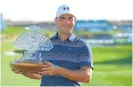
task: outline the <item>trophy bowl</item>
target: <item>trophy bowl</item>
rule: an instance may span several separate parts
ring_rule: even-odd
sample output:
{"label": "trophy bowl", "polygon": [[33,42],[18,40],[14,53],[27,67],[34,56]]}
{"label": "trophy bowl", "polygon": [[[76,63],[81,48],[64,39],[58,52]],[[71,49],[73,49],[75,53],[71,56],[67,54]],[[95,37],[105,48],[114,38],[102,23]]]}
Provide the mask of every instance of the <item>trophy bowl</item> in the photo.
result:
{"label": "trophy bowl", "polygon": [[10,66],[12,70],[13,69],[17,71],[24,72],[36,73],[41,71],[42,68],[44,68],[45,62],[39,61],[41,60],[33,59],[18,59],[20,60],[16,60],[12,62],[10,62]]}
{"label": "trophy bowl", "polygon": [[15,60],[12,62],[10,64],[11,69],[14,70],[22,72],[29,72],[33,73],[33,72],[35,73],[41,71],[41,70],[44,66],[45,62],[42,61],[41,56],[42,54],[37,51],[48,51],[53,48],[53,46],[51,42],[47,37],[37,31],[40,29],[36,26],[30,26],[29,28],[30,32],[27,32],[19,36],[14,42],[14,46],[18,49],[25,50],[23,51],[23,55],[20,59],[16,60]]}
{"label": "trophy bowl", "polygon": [[18,62],[20,63],[10,63],[11,68],[21,72],[26,72],[35,73],[40,72],[43,67],[43,64],[36,64],[28,63],[24,63]]}

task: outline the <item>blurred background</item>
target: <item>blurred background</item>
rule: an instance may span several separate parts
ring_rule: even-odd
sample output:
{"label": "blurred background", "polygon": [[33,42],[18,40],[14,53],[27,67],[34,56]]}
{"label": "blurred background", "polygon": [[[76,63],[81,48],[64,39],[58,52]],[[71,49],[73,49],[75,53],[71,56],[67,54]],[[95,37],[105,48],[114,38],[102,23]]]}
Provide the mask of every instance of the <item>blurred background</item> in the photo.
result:
{"label": "blurred background", "polygon": [[[1,86],[39,86],[40,84],[40,80],[33,80],[25,77],[21,75],[18,75],[12,72],[9,65],[10,63],[11,62],[22,57],[21,51],[16,50],[16,49],[13,45],[13,43],[17,37],[27,31],[23,28],[30,26],[31,25],[36,25],[44,29],[43,30],[42,34],[43,33],[50,38],[52,36],[56,33],[57,29],[57,28],[54,22],[55,13],[59,5],[64,4],[70,5],[74,10],[77,18],[77,20],[74,31],[74,34],[79,37],[85,40],[90,45],[92,49],[94,66],[92,81],[89,83],[82,83],[82,86],[132,86],[132,21],[130,11],[126,9],[130,8],[130,2],[127,3],[129,4],[124,4],[128,2],[127,1],[123,0],[123,1],[118,0],[117,2],[114,0],[105,1],[107,0],[96,1],[88,0],[76,1],[77,3],[76,4],[74,0],[73,1],[67,0],[69,1],[53,0],[55,1],[49,0],[50,1],[37,0],[33,1],[29,0],[25,0],[21,1],[17,0],[7,1],[11,4],[6,4],[4,3],[8,0],[4,0],[3,3],[0,8],[1,13],[0,16],[1,48],[1,53],[0,51],[1,57]],[[14,7],[13,2],[16,3]],[[123,5],[127,5],[124,8]],[[4,7],[7,6],[6,8]]]}

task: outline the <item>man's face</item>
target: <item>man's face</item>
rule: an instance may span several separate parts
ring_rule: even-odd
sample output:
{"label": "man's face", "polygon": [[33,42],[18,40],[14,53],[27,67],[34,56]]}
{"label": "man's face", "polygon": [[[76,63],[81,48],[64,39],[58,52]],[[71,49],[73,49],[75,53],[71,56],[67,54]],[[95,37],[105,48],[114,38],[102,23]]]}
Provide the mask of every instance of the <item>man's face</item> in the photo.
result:
{"label": "man's face", "polygon": [[73,15],[69,14],[64,14],[59,17],[55,18],[55,21],[59,30],[60,34],[61,33],[69,34],[72,33],[73,29],[75,25],[76,19]]}

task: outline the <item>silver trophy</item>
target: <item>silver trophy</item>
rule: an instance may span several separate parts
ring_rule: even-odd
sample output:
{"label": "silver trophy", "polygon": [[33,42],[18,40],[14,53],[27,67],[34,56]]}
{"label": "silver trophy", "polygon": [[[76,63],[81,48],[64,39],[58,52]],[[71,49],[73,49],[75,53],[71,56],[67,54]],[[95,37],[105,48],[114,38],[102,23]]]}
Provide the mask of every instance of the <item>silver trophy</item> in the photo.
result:
{"label": "silver trophy", "polygon": [[[37,72],[42,69],[40,68],[43,67],[43,63],[41,57],[39,56],[35,56],[34,53],[38,51],[48,51],[53,48],[53,46],[51,42],[48,37],[47,37],[40,33],[40,30],[43,30],[39,27],[34,25],[33,26],[27,27],[25,28],[30,32],[27,32],[19,36],[14,42],[14,46],[18,49],[24,50],[22,58],[21,58],[18,60],[16,60],[10,63],[11,68],[13,68],[14,70],[14,68],[19,71],[33,72]],[[42,53],[38,54],[41,55],[41,54]]]}

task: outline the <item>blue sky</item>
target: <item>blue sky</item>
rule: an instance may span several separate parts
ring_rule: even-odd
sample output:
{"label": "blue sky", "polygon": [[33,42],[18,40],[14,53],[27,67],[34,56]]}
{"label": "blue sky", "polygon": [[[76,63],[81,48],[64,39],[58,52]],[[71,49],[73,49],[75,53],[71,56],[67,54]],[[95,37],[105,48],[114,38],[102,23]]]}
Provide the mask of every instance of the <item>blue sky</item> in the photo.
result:
{"label": "blue sky", "polygon": [[81,19],[85,20],[92,19],[103,19],[114,20],[131,19],[133,18],[133,14],[131,11],[132,7],[133,8],[132,4],[132,0],[1,0],[0,5],[0,13],[2,13],[4,17],[4,19],[19,20],[24,20],[41,21],[53,21],[56,13],[56,11],[59,5],[66,4],[71,7],[70,8],[72,11],[73,9],[73,11],[77,17],[77,19]]}

